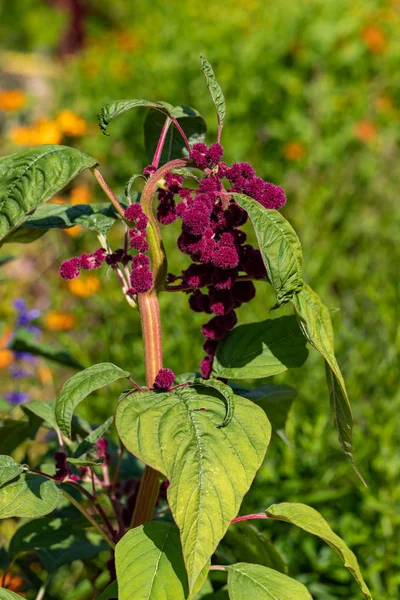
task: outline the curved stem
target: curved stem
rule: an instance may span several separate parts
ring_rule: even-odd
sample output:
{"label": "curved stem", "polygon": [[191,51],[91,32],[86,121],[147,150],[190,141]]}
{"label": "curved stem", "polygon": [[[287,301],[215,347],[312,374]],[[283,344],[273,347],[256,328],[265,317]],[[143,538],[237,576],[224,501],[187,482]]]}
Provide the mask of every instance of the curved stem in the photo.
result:
{"label": "curved stem", "polygon": [[271,518],[264,514],[251,514],[249,515],[241,516],[236,518],[231,521],[231,524],[238,522],[243,521],[254,519],[269,519]]}

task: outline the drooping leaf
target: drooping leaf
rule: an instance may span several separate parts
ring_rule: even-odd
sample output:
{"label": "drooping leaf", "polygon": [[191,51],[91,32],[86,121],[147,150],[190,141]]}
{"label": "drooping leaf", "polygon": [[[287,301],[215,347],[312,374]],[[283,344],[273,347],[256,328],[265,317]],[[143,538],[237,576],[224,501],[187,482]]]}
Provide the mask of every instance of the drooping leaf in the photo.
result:
{"label": "drooping leaf", "polygon": [[297,394],[296,390],[290,386],[282,385],[272,385],[265,385],[255,389],[238,392],[241,395],[253,401],[264,410],[275,432],[284,428],[292,404]]}
{"label": "drooping leaf", "polygon": [[304,504],[298,503],[282,503],[272,505],[266,510],[266,514],[272,518],[290,523],[295,525],[307,532],[319,537],[323,540],[337,553],[358,583],[364,595],[368,600],[372,600],[371,594],[363,579],[358,562],[356,557],[343,540],[333,532],[328,524],[318,511]]}
{"label": "drooping leaf", "polygon": [[365,483],[355,463],[352,446],[352,436],[353,418],[344,380],[335,356],[334,347],[334,338],[332,325],[328,308],[322,303],[319,296],[306,284],[302,291],[293,297],[292,302],[299,320],[300,325],[307,340],[325,359],[326,371],[332,409],[334,413],[339,440],[347,457],[361,479]]}
{"label": "drooping leaf", "polygon": [[77,458],[81,457],[84,454],[97,443],[98,440],[104,435],[111,425],[114,420],[114,416],[111,416],[102,424],[91,432],[79,445],[76,449],[74,453],[74,457]]}
{"label": "drooping leaf", "polygon": [[121,114],[133,108],[139,107],[143,107],[156,109],[162,112],[168,116],[173,109],[172,105],[165,102],[154,102],[142,99],[123,99],[108,103],[102,108],[98,116],[99,126],[104,135],[108,135],[107,130],[108,126],[112,120]]}
{"label": "drooping leaf", "polygon": [[263,322],[241,325],[233,329],[224,339],[219,342],[213,368],[213,376],[230,379],[249,379],[269,377],[285,371],[290,368],[299,367],[306,361],[308,353],[303,336],[294,317],[290,316],[286,316],[276,319],[269,319]]}
{"label": "drooping leaf", "polygon": [[213,70],[211,65],[204,55],[200,55],[201,64],[201,68],[203,72],[206,79],[207,86],[210,92],[214,104],[217,112],[219,128],[222,129],[226,113],[226,108],[224,96],[221,88],[217,81]]}
{"label": "drooping leaf", "polygon": [[43,145],[4,157],[0,159],[0,241],[10,232],[17,227],[26,215],[57,193],[84,169],[94,167],[98,163],[95,159],[76,149],[64,146],[48,145]]}
{"label": "drooping leaf", "polygon": [[40,425],[40,422],[31,422],[20,420],[7,419],[0,421],[0,454],[9,455],[22,443],[28,438],[33,439],[35,436]]}
{"label": "drooping leaf", "polygon": [[25,352],[37,356],[41,356],[57,363],[63,365],[78,369],[82,369],[82,365],[71,356],[67,351],[56,348],[49,344],[36,340],[34,334],[24,329],[19,329],[15,333],[8,346],[9,349],[20,352]]}
{"label": "drooping leaf", "polygon": [[14,479],[23,472],[23,466],[15,462],[13,458],[9,456],[5,455],[0,455],[0,487],[1,487],[8,482]]}
{"label": "drooping leaf", "polygon": [[117,580],[112,581],[107,587],[97,598],[97,600],[114,600],[114,599],[118,600],[118,584]]}
{"label": "drooping leaf", "polygon": [[289,301],[303,286],[302,266],[303,260],[301,245],[296,233],[289,223],[277,210],[264,208],[259,202],[245,195],[234,193],[233,196],[236,202],[247,212],[254,229],[269,279],[276,292],[277,300],[275,307],[279,307]]}
{"label": "drooping leaf", "polygon": [[227,386],[220,381],[215,379],[210,379],[196,378],[193,383],[193,386],[207,387],[215,389],[221,396],[226,406],[226,413],[223,422],[216,426],[219,428],[226,427],[230,423],[233,417],[234,413],[234,394],[231,388]]}
{"label": "drooping leaf", "polygon": [[42,425],[50,429],[58,429],[56,420],[55,415],[55,401],[47,401],[33,400],[22,405],[23,411],[27,414],[32,413],[39,417],[43,421]]}
{"label": "drooping leaf", "polygon": [[225,407],[220,399],[189,387],[177,389],[167,393],[138,392],[122,400],[116,411],[116,427],[121,440],[128,450],[141,460],[166,476],[170,482],[168,490],[168,501],[175,520],[180,530],[184,556],[191,592],[199,575],[238,511],[242,500],[262,462],[269,443],[271,431],[270,425],[263,411],[245,398],[235,397],[235,410],[232,420],[226,427],[218,429],[216,425],[222,422],[225,412]]}
{"label": "drooping leaf", "polygon": [[166,600],[186,600],[188,592],[188,586],[178,529],[172,524],[161,522],[151,522],[128,531],[116,546],[115,554],[119,596],[119,600],[157,600],[162,598]]}
{"label": "drooping leaf", "polygon": [[251,599],[264,600],[312,600],[312,597],[304,585],[282,573],[261,565],[242,563],[237,563],[228,567],[228,587],[230,600],[247,600]]}
{"label": "drooping leaf", "polygon": [[112,206],[108,203],[104,203],[72,205],[66,203],[64,204],[47,204],[38,207],[32,215],[23,220],[22,224],[3,238],[2,243],[14,242],[28,243],[37,239],[43,235],[50,229],[67,229],[77,225],[96,232],[105,234],[115,222],[117,218]]}
{"label": "drooping leaf", "polygon": [[[200,142],[204,142],[207,130],[206,124],[202,116],[194,109],[183,106],[177,106],[172,109],[171,114],[178,122],[187,137],[190,146]],[[150,161],[152,160],[165,122],[168,117],[156,109],[150,109],[146,117],[144,124],[144,128],[145,148]],[[168,129],[160,160],[160,166],[176,158],[188,157],[188,153],[185,142],[177,128],[171,123]]]}
{"label": "drooping leaf", "polygon": [[53,481],[40,475],[28,473],[22,473],[17,479],[7,483],[0,489],[0,518],[18,517],[35,518],[45,515],[53,511],[57,506],[60,500],[60,490]]}
{"label": "drooping leaf", "polygon": [[10,542],[9,549],[10,556],[14,557],[22,552],[36,552],[46,571],[52,572],[64,565],[68,565],[74,560],[84,560],[90,558],[109,547],[101,536],[96,532],[85,530],[87,520],[77,520],[65,517],[55,517],[49,516],[25,523],[15,532]]}
{"label": "drooping leaf", "polygon": [[103,387],[120,379],[130,377],[129,372],[123,370],[111,363],[101,363],[90,367],[68,379],[64,385],[56,401],[56,417],[57,423],[61,430],[65,435],[70,436],[71,430],[71,420],[76,407],[82,401],[91,393]]}

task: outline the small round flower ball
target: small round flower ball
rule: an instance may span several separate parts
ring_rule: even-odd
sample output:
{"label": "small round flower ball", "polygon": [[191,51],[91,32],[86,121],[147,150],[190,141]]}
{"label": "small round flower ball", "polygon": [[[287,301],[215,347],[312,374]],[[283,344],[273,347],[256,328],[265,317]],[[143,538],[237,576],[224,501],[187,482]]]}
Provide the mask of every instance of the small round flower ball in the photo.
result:
{"label": "small round flower ball", "polygon": [[75,257],[74,258],[63,261],[59,268],[60,276],[66,280],[70,280],[74,279],[79,276],[80,272],[80,260]]}
{"label": "small round flower ball", "polygon": [[155,379],[154,384],[154,389],[164,391],[168,391],[174,382],[175,376],[172,370],[167,368],[163,368],[159,370],[159,371]]}

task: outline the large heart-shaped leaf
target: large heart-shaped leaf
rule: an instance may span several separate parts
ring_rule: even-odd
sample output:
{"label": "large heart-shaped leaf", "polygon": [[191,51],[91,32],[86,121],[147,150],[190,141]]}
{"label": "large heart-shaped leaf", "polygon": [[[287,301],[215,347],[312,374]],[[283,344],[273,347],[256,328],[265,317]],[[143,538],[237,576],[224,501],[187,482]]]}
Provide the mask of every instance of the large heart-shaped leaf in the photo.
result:
{"label": "large heart-shaped leaf", "polygon": [[199,575],[226,531],[232,519],[237,515],[241,502],[262,462],[270,440],[271,428],[264,412],[253,403],[235,395],[235,411],[232,419],[226,427],[218,428],[225,415],[225,405],[212,389],[185,387],[167,393],[141,392],[135,393],[122,400],[116,411],[116,427],[122,442],[134,455],[167,477],[170,482],[168,490],[168,501],[175,520],[180,530],[184,556],[191,592]]}
{"label": "large heart-shaped leaf", "polygon": [[155,109],[163,113],[167,116],[170,116],[173,109],[171,104],[164,102],[154,102],[143,99],[123,99],[108,103],[102,108],[98,116],[99,126],[104,135],[108,135],[107,130],[108,126],[113,119],[127,111],[133,108],[142,107]]}
{"label": "large heart-shaped leaf", "polygon": [[62,389],[56,401],[56,417],[57,423],[61,430],[66,435],[70,437],[72,416],[78,404],[86,398],[91,393],[103,387],[120,379],[129,377],[130,373],[121,369],[112,363],[101,363],[86,369],[67,380]]}
{"label": "large heart-shaped leaf", "polygon": [[[207,130],[206,124],[202,116],[194,109],[183,106],[173,107],[171,114],[176,119],[187,137],[190,146],[196,143],[204,142]],[[145,146],[149,159],[152,160],[164,125],[167,117],[158,110],[154,109],[150,109],[146,117],[144,124],[144,128]],[[188,157],[188,152],[186,146],[181,134],[175,126],[171,124],[166,135],[165,141],[160,160],[160,165],[164,164],[175,158]]]}
{"label": "large heart-shaped leaf", "polygon": [[8,348],[14,351],[21,352],[25,352],[37,356],[44,357],[57,363],[77,369],[82,368],[82,365],[77,361],[66,351],[40,341],[35,338],[35,334],[23,329],[18,329],[9,343]]}
{"label": "large heart-shaped leaf", "polygon": [[283,503],[271,505],[266,511],[266,514],[272,518],[290,523],[299,527],[305,531],[321,538],[337,553],[344,562],[345,567],[347,567],[358,583],[365,596],[368,600],[372,600],[371,594],[363,579],[358,562],[356,557],[343,540],[333,532],[328,524],[318,511],[304,504],[296,503]]}
{"label": "large heart-shaped leaf", "polygon": [[352,446],[352,436],[353,418],[344,380],[335,356],[334,347],[334,337],[332,325],[328,308],[322,303],[319,296],[306,284],[302,291],[293,297],[292,302],[304,334],[309,342],[325,359],[327,380],[330,394],[330,401],[335,417],[339,440],[346,455],[361,479],[365,483],[355,463]]}
{"label": "large heart-shaped leaf", "polygon": [[285,316],[277,319],[269,319],[263,322],[241,325],[233,329],[218,345],[213,367],[213,376],[231,379],[250,379],[267,377],[281,373],[290,368],[299,367],[304,363],[308,355],[304,338],[295,318],[291,316]]}
{"label": "large heart-shaped leaf", "polygon": [[23,472],[23,466],[15,462],[11,456],[4,455],[0,455],[0,488],[8,482],[14,479]]}
{"label": "large heart-shaped leaf", "polygon": [[298,236],[290,224],[277,210],[264,208],[259,202],[245,195],[234,193],[233,196],[236,202],[247,212],[254,229],[269,279],[276,292],[277,298],[276,308],[289,301],[295,293],[299,292],[303,286],[302,264],[303,260],[301,245]]}
{"label": "large heart-shaped leaf", "polygon": [[251,599],[264,600],[312,600],[312,597],[304,585],[282,573],[261,565],[242,563],[237,563],[228,567],[228,582],[229,596],[230,600],[247,600]]}
{"label": "large heart-shaped leaf", "polygon": [[274,431],[284,429],[289,412],[293,402],[297,394],[296,390],[289,386],[272,384],[262,386],[258,388],[250,390],[240,390],[239,394],[253,401],[265,411]]}
{"label": "large heart-shaped leaf", "polygon": [[160,522],[151,522],[128,531],[116,546],[115,554],[117,577],[118,582],[119,600],[162,600],[186,600],[188,593],[188,584],[178,530],[174,524]]}
{"label": "large heart-shaped leaf", "polygon": [[85,530],[87,520],[76,520],[69,518],[54,517],[50,516],[25,523],[14,533],[9,546],[9,553],[12,558],[22,552],[37,552],[41,562],[47,571],[56,571],[60,566],[68,565],[74,560],[82,560],[90,558],[109,547],[98,532]]}
{"label": "large heart-shaped leaf", "polygon": [[53,511],[59,504],[61,492],[52,480],[39,475],[28,473],[22,473],[17,480],[13,480],[2,487],[0,491],[0,518],[18,517],[35,518],[45,515]]}
{"label": "large heart-shaped leaf", "polygon": [[10,232],[17,227],[26,215],[57,193],[84,169],[93,167],[98,163],[95,159],[76,149],[64,146],[44,145],[18,153],[7,156],[0,159],[0,241]]}
{"label": "large heart-shaped leaf", "polygon": [[206,83],[209,90],[217,113],[218,121],[218,125],[219,133],[222,129],[225,117],[226,113],[226,108],[224,96],[221,88],[216,78],[212,66],[202,53],[200,56],[201,64],[201,68],[203,72],[206,79]]}

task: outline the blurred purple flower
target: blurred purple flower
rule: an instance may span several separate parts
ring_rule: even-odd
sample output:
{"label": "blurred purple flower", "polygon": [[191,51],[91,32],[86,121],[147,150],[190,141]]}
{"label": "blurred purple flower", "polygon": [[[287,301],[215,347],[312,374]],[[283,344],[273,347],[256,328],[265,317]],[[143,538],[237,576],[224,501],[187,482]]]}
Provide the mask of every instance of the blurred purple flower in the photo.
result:
{"label": "blurred purple flower", "polygon": [[5,394],[5,399],[11,404],[18,405],[16,404],[21,404],[25,402],[29,399],[29,394],[24,392],[14,390]]}

